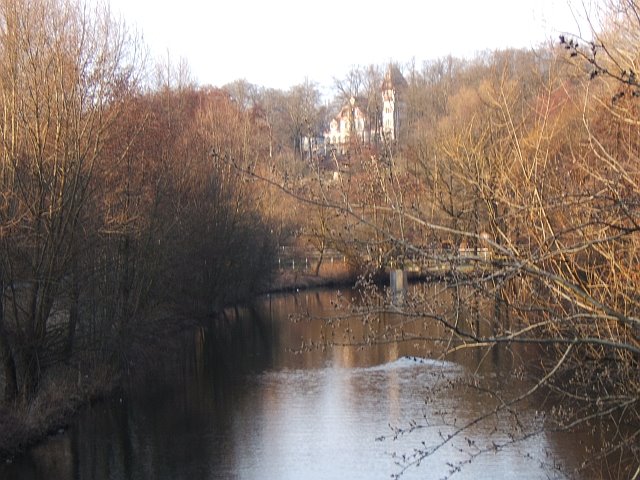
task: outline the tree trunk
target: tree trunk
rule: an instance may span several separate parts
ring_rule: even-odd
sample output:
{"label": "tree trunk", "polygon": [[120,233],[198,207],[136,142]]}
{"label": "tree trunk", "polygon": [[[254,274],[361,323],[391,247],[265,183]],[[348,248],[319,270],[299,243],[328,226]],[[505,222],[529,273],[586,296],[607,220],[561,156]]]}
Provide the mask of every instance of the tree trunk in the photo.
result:
{"label": "tree trunk", "polygon": [[0,280],[0,361],[2,366],[4,377],[4,398],[7,404],[15,401],[18,392],[17,387],[17,380],[15,360],[8,340],[7,333],[4,327],[4,282]]}
{"label": "tree trunk", "polygon": [[74,259],[74,270],[72,274],[71,299],[69,310],[69,319],[68,332],[65,350],[65,354],[67,358],[70,358],[73,353],[75,341],[76,327],[77,327],[78,319],[79,288],[77,274],[77,268]]}
{"label": "tree trunk", "polygon": [[69,330],[67,334],[67,341],[65,347],[65,354],[67,358],[71,357],[75,345],[76,333],[76,328],[78,324],[78,287],[75,277],[73,281],[71,300],[71,304],[69,307]]}
{"label": "tree trunk", "polygon": [[4,332],[0,333],[0,354],[5,381],[4,390],[4,396],[5,402],[9,404],[14,402],[16,400],[18,392],[17,382],[16,367],[14,359]]}
{"label": "tree trunk", "polygon": [[37,347],[24,347],[21,357],[21,363],[24,365],[23,370],[22,382],[20,390],[21,396],[21,401],[26,405],[33,399],[38,389],[40,372],[38,351]]}
{"label": "tree trunk", "polygon": [[319,276],[321,267],[323,260],[325,248],[324,242],[322,242],[320,250],[320,256],[315,269],[314,275],[317,277]]}

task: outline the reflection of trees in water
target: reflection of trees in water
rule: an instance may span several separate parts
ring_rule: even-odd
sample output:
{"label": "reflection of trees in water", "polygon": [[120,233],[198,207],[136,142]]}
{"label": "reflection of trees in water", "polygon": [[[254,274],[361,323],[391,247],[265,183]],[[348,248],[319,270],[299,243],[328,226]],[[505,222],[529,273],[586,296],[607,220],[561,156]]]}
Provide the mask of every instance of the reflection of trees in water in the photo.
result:
{"label": "reflection of trees in water", "polygon": [[[216,468],[215,463],[226,456],[233,457],[234,443],[222,437],[221,432],[230,432],[234,408],[243,403],[247,392],[241,386],[243,374],[262,370],[271,366],[273,354],[273,339],[279,329],[261,309],[252,308],[230,309],[210,325],[199,327],[183,336],[181,354],[167,361],[158,358],[157,371],[152,375],[137,379],[123,396],[104,403],[98,403],[83,410],[67,434],[33,451],[28,462],[31,472],[25,474],[24,478],[99,480],[105,479],[162,478],[182,479],[201,478],[202,469],[221,472],[224,467]],[[52,458],[70,459],[52,467]]]}
{"label": "reflection of trees in water", "polygon": [[[538,355],[531,347],[518,345],[497,346],[488,350],[457,350],[445,362],[425,360],[429,353],[439,358],[449,343],[448,330],[432,318],[406,316],[401,312],[383,311],[384,299],[372,308],[359,292],[327,290],[266,297],[253,308],[232,310],[213,324],[185,335],[183,360],[166,365],[166,387],[139,385],[134,394],[86,409],[66,439],[33,462],[40,471],[61,471],[59,478],[97,479],[160,478],[197,478],[205,470],[225,473],[230,459],[238,455],[237,448],[247,448],[244,437],[230,438],[240,419],[265,414],[289,415],[284,405],[302,392],[289,392],[281,382],[301,383],[316,393],[327,391],[344,402],[354,402],[354,412],[379,411],[382,407],[396,430],[391,433],[437,450],[424,461],[438,471],[447,461],[461,467],[481,453],[507,449],[530,453],[529,446],[540,455],[551,441],[560,446],[564,462],[574,465],[580,448],[544,432],[530,445],[528,436],[542,427],[542,417],[535,414],[546,395],[530,396],[511,408],[495,409],[531,388],[522,367]],[[442,285],[418,285],[413,295],[441,295],[442,312],[447,312],[458,303],[453,292],[441,289]],[[481,312],[461,311],[459,321],[464,324],[466,315],[489,331],[494,325],[483,318],[484,312],[493,312],[492,305],[479,303]],[[416,403],[426,416],[408,420],[404,409]],[[386,439],[384,449],[407,453],[401,443]],[[72,459],[52,469],[50,465],[53,457]],[[384,435],[388,430],[384,421],[376,435]],[[304,403],[321,401],[311,396]],[[19,478],[45,478],[29,474]],[[373,342],[387,334],[387,341]]]}
{"label": "reflection of trees in water", "polygon": [[271,322],[267,312],[262,308],[254,306],[240,308],[228,309],[208,326],[197,329],[195,336],[195,365],[198,371],[223,378],[249,372],[259,371],[270,366],[273,353],[273,339],[277,334],[278,325]]}
{"label": "reflection of trees in water", "polygon": [[[438,417],[444,433],[438,440],[415,451],[401,462],[408,467],[427,461],[439,451],[452,445],[463,454],[451,468],[455,471],[484,454],[520,448],[533,438],[546,438],[548,426],[544,412],[550,415],[554,405],[550,392],[544,385],[545,374],[541,360],[548,356],[538,343],[501,342],[491,341],[483,345],[478,339],[504,336],[523,327],[519,320],[510,318],[508,306],[499,290],[488,292],[460,284],[426,283],[411,286],[402,309],[395,306],[390,295],[384,290],[373,288],[357,291],[304,293],[283,301],[291,302],[297,313],[293,318],[293,327],[303,339],[299,347],[293,343],[299,356],[314,356],[329,350],[334,366],[355,367],[387,363],[404,356],[412,356],[451,360],[467,367],[465,376],[436,383],[430,391],[431,399],[448,398],[448,404],[439,408]],[[611,439],[598,439],[585,428],[574,431],[584,442],[562,450],[569,458],[538,458],[553,471],[560,464],[574,469],[588,453],[588,447],[594,448]],[[418,419],[410,426],[398,425],[393,435],[416,435],[432,426]],[[461,402],[451,402],[455,397]]]}

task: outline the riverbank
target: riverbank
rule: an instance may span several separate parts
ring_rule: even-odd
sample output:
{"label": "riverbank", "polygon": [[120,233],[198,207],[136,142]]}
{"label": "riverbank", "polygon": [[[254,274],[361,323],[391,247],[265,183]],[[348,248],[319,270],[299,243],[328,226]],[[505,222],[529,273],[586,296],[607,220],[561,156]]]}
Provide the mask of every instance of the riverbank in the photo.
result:
{"label": "riverbank", "polygon": [[0,462],[11,463],[13,457],[22,453],[51,435],[58,434],[65,429],[81,407],[93,401],[113,395],[121,386],[121,377],[109,368],[95,368],[82,373],[79,366],[64,365],[49,372],[42,378],[42,385],[33,401],[24,406],[18,405],[12,408],[6,405],[0,406]]}
{"label": "riverbank", "polygon": [[[122,387],[124,378],[112,369],[102,366],[86,369],[87,362],[78,359],[68,365],[61,365],[45,373],[36,398],[27,406],[11,406],[0,403],[0,462],[11,462],[13,458],[52,435],[59,433],[67,427],[81,407],[93,401],[110,397]],[[291,269],[278,271],[265,293],[274,293],[353,284],[357,277],[345,263],[328,264],[322,266],[318,275],[308,271]]]}
{"label": "riverbank", "polygon": [[317,276],[313,273],[305,270],[283,270],[278,272],[272,281],[266,293],[275,293],[324,287],[341,286],[355,283],[358,275],[345,264],[339,264],[333,265],[329,264],[321,267],[320,271]]}

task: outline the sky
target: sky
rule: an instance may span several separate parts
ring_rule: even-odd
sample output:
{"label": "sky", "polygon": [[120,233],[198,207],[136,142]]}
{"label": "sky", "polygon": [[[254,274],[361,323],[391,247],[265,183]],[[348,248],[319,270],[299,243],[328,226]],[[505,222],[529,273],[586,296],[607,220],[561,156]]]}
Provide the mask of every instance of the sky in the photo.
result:
{"label": "sky", "polygon": [[323,89],[330,89],[334,78],[343,78],[354,66],[383,65],[391,61],[403,64],[414,60],[417,64],[449,55],[470,58],[478,52],[508,47],[532,48],[565,32],[579,33],[585,3],[597,0],[328,0],[311,2],[303,0],[110,0],[112,13],[122,18],[130,28],[141,33],[153,57],[177,63],[182,59],[187,61],[192,76],[201,85],[221,86],[240,78],[259,86],[286,89],[309,80]]}

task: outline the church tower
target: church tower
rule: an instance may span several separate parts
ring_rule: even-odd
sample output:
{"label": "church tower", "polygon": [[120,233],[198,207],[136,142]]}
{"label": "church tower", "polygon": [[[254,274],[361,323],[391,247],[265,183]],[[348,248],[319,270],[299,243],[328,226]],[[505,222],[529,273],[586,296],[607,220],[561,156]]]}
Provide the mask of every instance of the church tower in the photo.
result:
{"label": "church tower", "polygon": [[402,116],[402,96],[408,85],[398,67],[394,65],[389,65],[384,77],[383,82],[381,87],[383,104],[382,119],[382,127],[383,137],[386,141],[393,142],[397,140]]}

